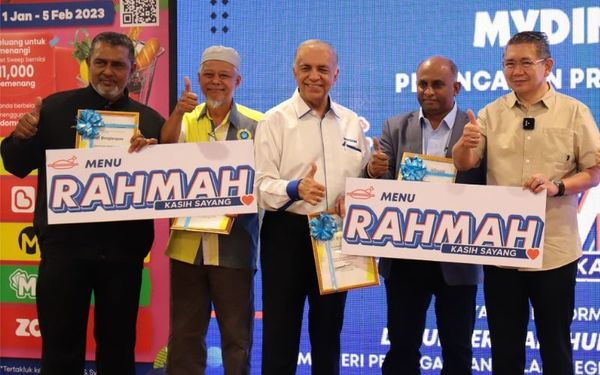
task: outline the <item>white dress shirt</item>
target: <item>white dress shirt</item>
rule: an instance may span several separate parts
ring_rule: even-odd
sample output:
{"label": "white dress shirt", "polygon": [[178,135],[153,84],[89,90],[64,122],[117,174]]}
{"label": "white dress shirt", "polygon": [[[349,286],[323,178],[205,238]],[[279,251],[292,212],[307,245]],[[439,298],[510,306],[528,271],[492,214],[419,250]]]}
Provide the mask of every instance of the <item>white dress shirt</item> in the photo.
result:
{"label": "white dress shirt", "polygon": [[[369,147],[357,115],[350,110],[330,100],[330,108],[322,119],[314,113],[302,99],[297,90],[292,97],[269,110],[257,126],[255,142],[256,176],[256,189],[260,207],[271,211],[284,210],[299,214],[305,214],[322,211],[333,208],[337,197],[344,192],[346,177],[359,177],[370,156]],[[297,185],[310,169],[313,162],[317,165],[315,180],[326,187],[326,195],[322,202],[314,206],[300,199],[297,192]]]}

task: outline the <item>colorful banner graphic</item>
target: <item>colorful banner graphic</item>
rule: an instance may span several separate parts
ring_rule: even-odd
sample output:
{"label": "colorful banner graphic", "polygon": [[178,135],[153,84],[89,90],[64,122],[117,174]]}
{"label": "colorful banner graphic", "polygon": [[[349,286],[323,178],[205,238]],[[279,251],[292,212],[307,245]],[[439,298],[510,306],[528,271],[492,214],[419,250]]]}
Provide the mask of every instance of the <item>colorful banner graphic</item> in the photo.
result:
{"label": "colorful banner graphic", "polygon": [[[36,286],[38,275],[38,267],[33,265],[0,265],[0,303],[35,303],[36,293]],[[145,307],[149,306],[150,300],[151,288],[150,277],[148,268],[144,268],[142,272],[142,281],[139,305]],[[94,303],[94,299],[92,295],[92,306]]]}
{"label": "colorful banner graphic", "polygon": [[[9,135],[22,115],[32,110],[36,96],[45,97],[53,93],[87,86],[89,82],[89,69],[86,62],[92,38],[102,31],[115,31],[125,33],[134,41],[136,69],[127,87],[130,97],[148,105],[167,117],[169,113],[169,102],[167,95],[169,88],[169,0],[98,0],[88,1],[24,0],[0,0],[0,140]],[[39,244],[32,225],[37,170],[23,180],[9,174],[0,162],[0,267],[33,267],[40,259]],[[152,255],[146,258],[141,303],[136,361],[152,362],[160,349],[164,346],[168,333],[168,301],[167,280],[168,264],[163,254],[168,234],[168,222],[159,219],[155,225],[156,232]],[[12,368],[4,365],[8,357],[39,358],[41,349],[38,336],[36,345],[14,345],[21,340],[2,334],[0,350],[0,374],[11,373]],[[0,303],[0,326],[14,331],[10,311],[31,307],[33,316],[26,318],[33,322],[36,318],[31,297],[18,301]],[[23,293],[28,293],[33,272],[26,271],[19,280]],[[94,345],[87,346],[86,359],[94,359]],[[9,297],[2,288],[2,298]],[[36,331],[35,324],[31,323],[32,332]],[[93,336],[90,330],[88,340]]]}

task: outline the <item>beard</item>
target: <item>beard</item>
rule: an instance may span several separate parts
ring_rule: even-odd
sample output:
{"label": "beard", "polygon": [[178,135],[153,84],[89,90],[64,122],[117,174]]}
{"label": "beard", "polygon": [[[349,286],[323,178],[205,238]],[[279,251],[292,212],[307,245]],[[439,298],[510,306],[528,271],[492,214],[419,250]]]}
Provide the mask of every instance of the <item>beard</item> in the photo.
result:
{"label": "beard", "polygon": [[112,101],[119,98],[123,93],[123,89],[118,87],[119,86],[114,86],[109,89],[104,88],[91,82],[90,83],[91,85],[97,93],[106,99],[110,101]]}
{"label": "beard", "polygon": [[206,104],[208,108],[214,109],[218,108],[224,104],[224,100],[220,100],[206,99]]}

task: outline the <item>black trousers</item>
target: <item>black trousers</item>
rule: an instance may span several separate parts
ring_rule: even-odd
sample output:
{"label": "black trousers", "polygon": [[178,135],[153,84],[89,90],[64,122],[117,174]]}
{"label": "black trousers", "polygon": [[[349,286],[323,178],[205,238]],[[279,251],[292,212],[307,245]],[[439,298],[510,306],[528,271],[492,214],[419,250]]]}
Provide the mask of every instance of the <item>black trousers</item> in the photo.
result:
{"label": "black trousers", "polygon": [[309,303],[308,323],[311,347],[312,375],[332,375],[339,374],[340,334],[342,329],[346,296],[345,292],[326,295],[320,295],[309,233],[307,216],[282,212],[266,212],[261,231],[261,259],[263,294],[263,348],[262,375],[293,375],[296,371],[304,305],[307,298]]}
{"label": "black trousers", "polygon": [[386,355],[381,372],[386,375],[407,375],[420,374],[421,345],[426,321],[426,314],[433,296],[435,296],[435,309],[437,326],[442,349],[443,367],[441,374],[455,375],[462,374],[471,374],[472,358],[471,339],[475,321],[476,299],[477,285],[450,286],[445,283],[439,263],[413,260],[393,260],[390,276],[385,279],[387,303],[387,323],[390,348]]}
{"label": "black trousers", "polygon": [[540,344],[540,350],[544,375],[564,375],[573,374],[573,365],[572,348],[570,340],[570,329],[573,313],[577,265],[576,261],[554,270],[525,272],[489,266],[484,267],[485,276],[484,283],[485,300],[491,341],[492,363],[493,373],[499,375],[523,374],[526,360],[525,344],[530,314],[530,303],[533,308],[536,331]]}
{"label": "black trousers", "polygon": [[80,375],[84,372],[88,315],[93,290],[95,303],[94,312],[94,335],[96,343],[96,367],[98,375],[135,375],[135,358],[136,324],[138,309],[143,261],[115,262],[100,260],[88,260],[65,257],[42,257],[39,267],[37,286],[37,310],[42,339],[42,375]]}

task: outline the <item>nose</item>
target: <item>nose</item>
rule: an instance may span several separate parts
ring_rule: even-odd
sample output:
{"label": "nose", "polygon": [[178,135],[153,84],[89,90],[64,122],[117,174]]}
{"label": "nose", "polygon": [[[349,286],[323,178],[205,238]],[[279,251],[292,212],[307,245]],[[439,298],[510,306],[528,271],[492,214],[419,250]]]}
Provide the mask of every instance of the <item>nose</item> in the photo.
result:
{"label": "nose", "polygon": [[521,74],[525,72],[525,70],[522,65],[518,63],[519,64],[516,64],[512,71],[512,74]]}
{"label": "nose", "polygon": [[424,93],[427,95],[433,95],[434,93],[434,92],[433,88],[429,85],[425,88]]}
{"label": "nose", "polygon": [[312,69],[309,74],[309,79],[314,80],[318,80],[320,77],[316,69]]}
{"label": "nose", "polygon": [[112,76],[113,72],[113,68],[111,64],[110,63],[105,65],[103,71],[102,69],[102,74],[106,76]]}

